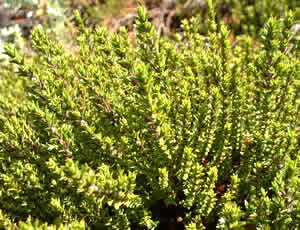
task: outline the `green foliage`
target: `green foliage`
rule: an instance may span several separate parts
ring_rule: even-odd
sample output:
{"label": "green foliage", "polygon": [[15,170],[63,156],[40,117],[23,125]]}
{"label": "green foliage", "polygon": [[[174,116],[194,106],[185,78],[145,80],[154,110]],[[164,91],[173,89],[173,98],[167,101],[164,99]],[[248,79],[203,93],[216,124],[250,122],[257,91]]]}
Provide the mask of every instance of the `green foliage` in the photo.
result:
{"label": "green foliage", "polygon": [[[12,62],[18,66],[18,72],[22,79],[27,99],[22,105],[6,100],[5,95],[0,94],[1,105],[0,122],[0,209],[0,223],[3,228],[38,229],[147,229],[163,228],[173,217],[188,229],[204,229],[212,225],[221,229],[242,229],[247,225],[253,225],[258,229],[297,229],[299,214],[299,125],[297,118],[299,111],[299,61],[296,57],[297,45],[291,39],[291,28],[294,23],[294,16],[290,11],[284,20],[270,18],[261,32],[261,41],[255,41],[246,36],[239,36],[237,43],[232,44],[228,38],[230,31],[224,24],[216,24],[213,2],[209,0],[209,29],[206,36],[200,35],[196,18],[183,22],[184,36],[176,35],[174,41],[164,38],[160,39],[144,8],[139,7],[136,23],[137,37],[136,44],[132,44],[125,28],[121,28],[120,34],[109,34],[105,28],[99,27],[94,30],[85,27],[77,12],[75,16],[78,27],[75,51],[66,53],[61,42],[49,38],[42,27],[36,27],[32,34],[32,43],[37,55],[36,59],[25,58],[17,52],[13,45],[6,45],[6,52]],[[174,209],[182,212],[181,216],[170,214],[167,219],[154,210],[159,205],[168,211]]]}
{"label": "green foliage", "polygon": [[228,10],[227,15],[231,17],[229,22],[233,28],[237,32],[244,32],[249,33],[256,36],[259,35],[260,28],[265,25],[265,24],[271,16],[281,17],[289,10],[294,10],[297,14],[297,18],[300,19],[300,12],[299,3],[297,7],[297,1],[293,0],[279,0],[275,1],[269,0],[254,1],[250,0],[218,0],[216,4],[222,11],[222,7]]}
{"label": "green foliage", "polygon": [[[101,25],[104,19],[113,17],[115,19],[124,16],[126,21],[126,13],[130,7],[134,6],[138,2],[144,2],[152,10],[156,12],[158,8],[162,9],[165,7],[170,8],[170,12],[163,14],[166,17],[177,17],[181,19],[186,19],[191,17],[197,15],[198,25],[201,29],[201,33],[207,33],[209,25],[208,20],[207,1],[203,0],[126,0],[121,1],[115,0],[94,0],[90,1],[84,0],[79,0],[71,1],[69,0],[64,2],[65,4],[65,8],[72,12],[76,9],[80,9],[82,16],[89,25]],[[299,24],[300,16],[300,4],[295,0],[262,0],[258,1],[248,0],[214,0],[216,12],[216,20],[219,22],[225,22],[231,28],[231,32],[238,35],[247,33],[256,38],[259,37],[260,29],[263,27],[270,17],[284,17],[286,12],[289,10],[294,10],[296,19]],[[178,19],[174,19],[170,26],[178,26]],[[168,28],[177,31],[181,28]]]}

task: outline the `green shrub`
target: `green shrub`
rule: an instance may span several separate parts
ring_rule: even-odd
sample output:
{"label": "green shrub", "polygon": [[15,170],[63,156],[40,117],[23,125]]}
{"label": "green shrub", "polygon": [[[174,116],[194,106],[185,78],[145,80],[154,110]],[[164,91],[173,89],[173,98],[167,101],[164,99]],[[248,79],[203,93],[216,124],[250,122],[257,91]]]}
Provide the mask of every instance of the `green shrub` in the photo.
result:
{"label": "green shrub", "polygon": [[[284,17],[286,12],[289,10],[294,10],[296,20],[300,21],[300,5],[294,0],[279,0],[275,1],[271,0],[262,0],[258,1],[248,0],[215,0],[214,2],[216,6],[216,17],[218,22],[225,22],[230,28],[232,34],[237,35],[246,33],[257,39],[260,35],[260,30],[266,23],[270,17]],[[198,0],[183,0],[178,2],[178,11],[181,12],[180,18],[185,18],[189,16],[197,14],[198,23],[202,33],[206,33],[209,25],[207,22],[207,13],[204,1]]]}
{"label": "green shrub", "polygon": [[[293,10],[295,13],[296,20],[300,21],[300,4],[295,0],[261,0],[257,1],[251,0],[214,0],[216,7],[216,15],[218,23],[223,21],[230,26],[232,33],[237,35],[247,33],[254,37],[258,37],[261,29],[270,17],[283,17],[288,10]],[[205,0],[142,0],[147,6],[149,10],[153,10],[153,14],[160,18],[159,23],[155,23],[157,27],[170,27],[167,31],[181,31],[179,21],[197,15],[198,24],[201,29],[201,33],[207,33],[207,9]],[[112,29],[116,30],[118,23],[125,23],[130,29],[132,20],[128,20],[128,16],[126,12],[132,15],[131,8],[139,1],[135,0],[125,0],[121,1],[115,0],[94,0],[90,1],[74,0],[73,1],[67,0],[63,4],[71,16],[74,9],[79,9],[86,23],[90,25],[99,25],[103,24],[104,20],[113,18],[116,19]]]}
{"label": "green shrub", "polygon": [[251,0],[217,0],[217,4],[219,8],[219,12],[228,17],[228,22],[236,33],[248,33],[254,36],[259,36],[259,32],[262,26],[263,27],[270,17],[274,16],[278,17],[282,17],[288,10],[294,10],[299,21],[300,18],[300,11],[299,4],[297,7],[297,1],[291,0],[280,0],[276,1],[268,0],[255,1]]}
{"label": "green shrub", "polygon": [[229,31],[224,24],[217,26],[211,1],[209,1],[209,30],[207,36],[199,35],[197,20],[183,21],[184,37],[176,35],[176,40],[160,39],[144,8],[139,8],[136,24],[137,34],[136,45],[129,40],[126,29],[122,28],[120,34],[109,34],[105,28],[90,29],[84,26],[77,12],[76,19],[78,30],[75,51],[67,53],[59,42],[49,38],[41,26],[32,32],[32,42],[38,58],[34,60],[22,57],[11,44],[5,47],[11,62],[17,64],[19,74],[24,80],[24,88],[27,98],[22,105],[8,101],[5,95],[0,94],[0,185],[0,224],[2,228],[19,229],[171,229],[171,225],[181,229],[241,229],[253,227],[257,229],[297,229],[299,216],[299,123],[297,119],[299,112],[299,61],[296,57],[298,46],[292,39],[293,14],[289,12],[284,20],[270,18],[261,32],[261,41],[255,41],[246,36],[240,36],[234,45],[228,39]]}

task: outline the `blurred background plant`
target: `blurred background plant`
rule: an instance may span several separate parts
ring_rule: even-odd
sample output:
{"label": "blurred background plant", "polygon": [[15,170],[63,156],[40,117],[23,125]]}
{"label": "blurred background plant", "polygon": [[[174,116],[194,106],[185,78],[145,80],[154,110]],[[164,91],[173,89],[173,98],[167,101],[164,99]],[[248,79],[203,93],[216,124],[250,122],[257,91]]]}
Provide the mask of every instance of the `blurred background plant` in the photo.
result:
{"label": "blurred background plant", "polygon": [[[7,57],[4,53],[4,47],[5,43],[14,43],[19,52],[25,56],[35,58],[35,54],[30,47],[30,37],[31,31],[36,25],[41,24],[46,27],[48,32],[62,41],[65,41],[64,14],[62,5],[59,1],[37,0],[0,0],[0,94],[5,95],[3,99],[13,104],[16,102],[21,105],[25,100],[23,87],[25,82],[16,75],[17,70],[16,67],[8,63]],[[1,100],[0,104],[5,104],[5,102]],[[7,109],[2,108],[2,112]]]}
{"label": "blurred background plant", "polygon": [[[217,17],[219,21],[224,21],[224,23],[229,25],[235,34],[247,33],[255,37],[259,36],[259,32],[266,20],[272,16],[284,16],[284,12],[288,10],[293,10],[296,14],[296,19],[300,20],[300,7],[296,0],[276,0],[278,1],[268,0],[255,1],[249,0],[216,0],[215,4],[217,8]],[[74,9],[79,9],[86,23],[93,26],[104,24],[110,27],[110,30],[117,31],[120,26],[126,26],[133,29],[132,25],[136,14],[135,10],[137,6],[137,0],[125,0],[121,1],[115,0],[66,0],[65,7],[69,12],[70,17]],[[198,15],[198,19],[199,27],[202,33],[207,32],[207,13],[206,0],[143,0],[148,9],[153,22],[163,35],[168,35],[171,33],[182,31],[180,25],[182,19]]]}
{"label": "blurred background plant", "polygon": [[[136,17],[136,8],[139,1],[134,0],[46,0],[0,0],[0,34],[1,32],[0,51],[1,49],[1,43],[14,41],[13,36],[20,38],[22,34],[29,41],[30,32],[35,25],[42,24],[51,33],[66,45],[70,43],[70,38],[73,30],[71,21],[75,10],[79,10],[86,25],[93,27],[100,25],[104,25],[109,28],[111,32],[118,32],[121,26],[125,26],[130,32],[134,32],[134,21]],[[246,33],[251,35],[255,39],[259,36],[259,32],[266,20],[272,16],[284,16],[284,12],[288,10],[293,10],[296,14],[296,19],[299,29],[300,9],[299,1],[293,0],[263,0],[259,1],[245,0],[216,0],[215,3],[217,11],[217,19],[230,26],[232,30],[231,38],[234,40],[235,36]],[[177,32],[182,32],[181,21],[196,15],[200,33],[206,34],[208,28],[206,0],[142,0],[148,9],[152,22],[158,30],[161,36],[167,35],[172,37]],[[19,35],[13,35],[16,31]]]}
{"label": "blurred background plant", "polygon": [[[64,41],[66,36],[66,31],[64,27],[65,15],[65,11],[63,7],[63,1],[55,0],[4,0],[0,2],[0,54],[1,52],[0,58],[3,59],[5,55],[2,55],[3,51],[3,47],[4,43],[9,42],[16,43],[18,48],[22,49],[26,49],[26,44],[29,40],[30,34],[34,26],[41,24],[47,28],[47,32],[54,34],[60,40]],[[30,55],[30,51],[27,48],[26,55]]]}

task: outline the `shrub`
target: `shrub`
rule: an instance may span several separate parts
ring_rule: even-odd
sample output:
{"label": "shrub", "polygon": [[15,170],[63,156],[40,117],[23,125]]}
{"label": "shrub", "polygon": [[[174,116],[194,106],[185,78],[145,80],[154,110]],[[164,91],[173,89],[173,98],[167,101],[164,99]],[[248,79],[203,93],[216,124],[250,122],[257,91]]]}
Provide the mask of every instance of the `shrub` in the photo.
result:
{"label": "shrub", "polygon": [[2,228],[18,229],[170,229],[174,228],[199,229],[242,229],[246,228],[269,229],[295,229],[299,226],[296,220],[299,216],[299,128],[297,118],[299,110],[299,60],[296,56],[298,45],[292,38],[293,13],[289,12],[284,20],[270,18],[261,32],[261,41],[255,41],[247,36],[241,36],[233,45],[228,38],[229,30],[224,24],[217,25],[212,4],[209,0],[209,30],[207,36],[200,35],[196,19],[183,21],[184,36],[176,35],[175,41],[159,37],[144,8],[139,7],[136,23],[137,37],[136,44],[131,44],[125,28],[121,28],[120,34],[111,34],[101,27],[93,30],[84,26],[79,14],[75,14],[78,30],[74,52],[66,52],[60,42],[49,38],[41,26],[32,31],[32,42],[38,56],[35,60],[24,58],[10,44],[5,47],[11,62],[18,65],[18,73],[24,80],[24,89],[27,99],[22,105],[8,101],[4,94],[0,96],[1,105],[0,126],[0,202],[1,206],[0,223]]}
{"label": "shrub", "polygon": [[300,14],[300,10],[297,6],[296,1],[292,0],[277,0],[279,1],[265,0],[260,1],[244,0],[239,1],[235,0],[218,0],[219,12],[223,12],[224,16],[228,18],[228,22],[236,33],[248,33],[258,37],[261,27],[263,27],[270,17],[274,16],[281,17],[289,10],[294,10],[299,20]]}
{"label": "shrub", "polygon": [[[283,17],[288,10],[294,10],[296,19],[300,20],[300,11],[299,4],[294,0],[262,0],[258,1],[248,0],[215,0],[216,10],[216,18],[218,22],[224,21],[230,28],[232,34],[242,34],[247,33],[256,38],[259,37],[259,32],[270,17]],[[180,24],[180,20],[189,18],[197,14],[198,23],[202,34],[207,32],[208,26],[206,0],[144,0],[145,4],[151,12],[150,15],[154,15],[152,22],[163,35],[172,35],[168,32],[181,31]],[[72,17],[74,9],[79,9],[86,23],[92,26],[105,23],[115,32],[120,25],[124,25],[131,30],[133,29],[132,24],[135,13],[131,11],[139,1],[135,0],[125,0],[121,1],[111,0],[92,0],[88,1],[76,0],[72,1],[64,1],[64,3],[69,15]]]}

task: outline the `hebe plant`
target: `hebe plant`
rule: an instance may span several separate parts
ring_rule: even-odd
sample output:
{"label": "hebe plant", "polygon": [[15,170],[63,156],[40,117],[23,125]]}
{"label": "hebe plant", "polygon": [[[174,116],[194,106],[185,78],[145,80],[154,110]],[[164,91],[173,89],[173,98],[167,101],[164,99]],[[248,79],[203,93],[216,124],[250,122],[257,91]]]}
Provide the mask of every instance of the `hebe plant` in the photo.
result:
{"label": "hebe plant", "polygon": [[293,14],[289,12],[284,20],[270,19],[261,32],[261,41],[254,41],[249,37],[242,35],[234,45],[228,39],[229,31],[225,25],[216,23],[212,3],[208,0],[209,16],[209,31],[207,36],[200,35],[197,20],[183,21],[184,37],[177,35],[175,41],[159,38],[143,7],[138,8],[136,43],[132,44],[124,27],[119,34],[109,34],[105,28],[99,27],[95,30],[85,27],[77,12],[76,19],[78,28],[75,51],[66,51],[59,42],[49,38],[41,26],[32,31],[32,42],[38,56],[35,60],[22,57],[11,44],[5,47],[11,62],[17,64],[20,76],[24,78],[25,92],[29,98],[20,106],[13,102],[13,96],[1,95],[0,132],[0,205],[0,228],[19,229],[167,229],[173,227],[180,229],[297,229],[299,216],[299,125],[297,118],[299,111],[299,61],[296,57],[297,44],[292,43],[290,29],[293,24]]}
{"label": "hebe plant", "polygon": [[225,15],[231,17],[228,22],[236,33],[245,32],[257,37],[259,34],[260,29],[267,21],[271,16],[283,16],[287,10],[294,9],[295,15],[299,20],[300,15],[300,11],[299,4],[294,0],[280,0],[276,1],[268,0],[255,1],[249,0],[216,0],[216,4],[222,12],[222,8],[226,8]]}

